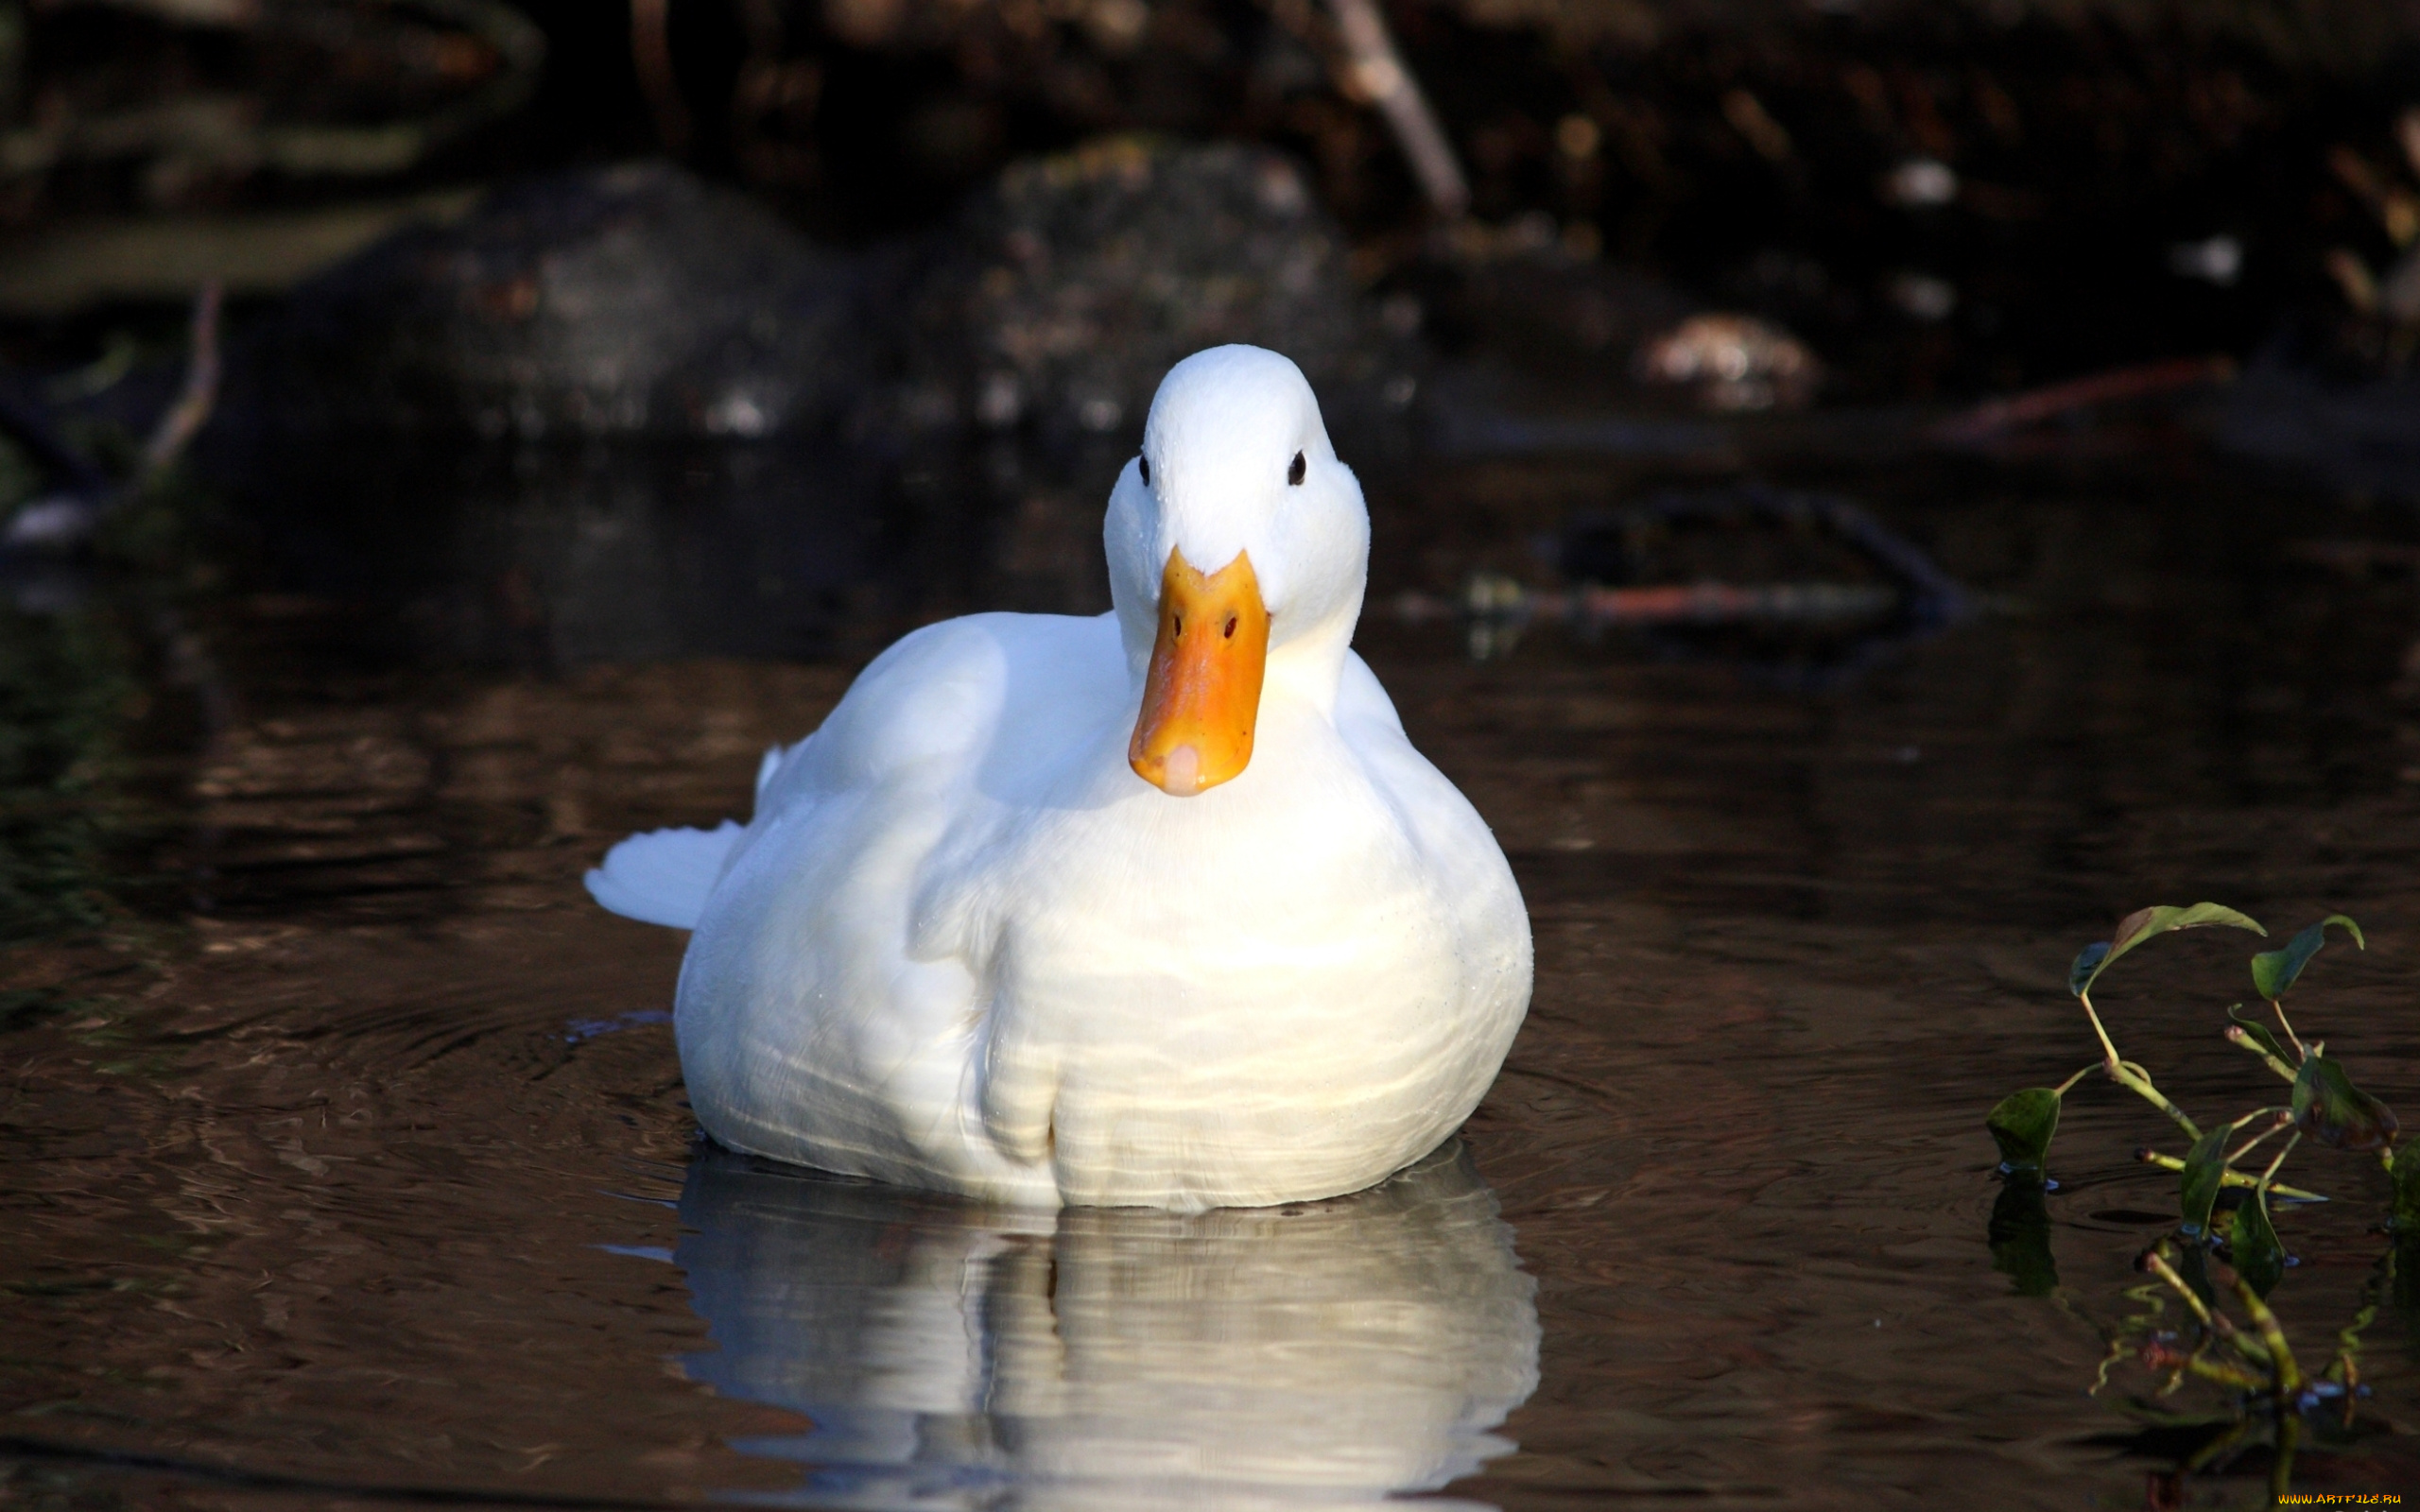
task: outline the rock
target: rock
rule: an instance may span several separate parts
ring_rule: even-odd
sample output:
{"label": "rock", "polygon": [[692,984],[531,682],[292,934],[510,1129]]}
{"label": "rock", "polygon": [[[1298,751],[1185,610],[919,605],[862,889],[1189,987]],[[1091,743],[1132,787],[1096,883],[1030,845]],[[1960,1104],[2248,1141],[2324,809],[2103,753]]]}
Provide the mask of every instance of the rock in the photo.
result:
{"label": "rock", "polygon": [[1243,340],[1287,352],[1322,389],[1409,399],[1417,349],[1379,316],[1346,274],[1344,240],[1292,162],[1265,148],[1115,138],[1013,165],[949,224],[921,243],[853,255],[820,248],[753,201],[662,162],[568,175],[498,191],[458,224],[409,229],[305,286],[239,356],[235,409],[285,434],[463,433],[485,438],[766,437],[841,427],[861,438],[928,445],[937,433],[1021,431],[1062,439],[1132,430],[1167,367],[1201,347]]}
{"label": "rock", "polygon": [[1117,140],[1017,165],[932,236],[851,254],[820,248],[752,201],[661,163],[575,174],[499,191],[456,225],[406,231],[308,284],[232,353],[229,386],[207,460],[249,505],[250,523],[302,587],[388,606],[405,641],[447,656],[508,654],[539,661],[811,650],[869,618],[985,603],[1060,610],[1100,607],[1099,504],[1167,367],[1203,346],[1246,340],[1287,352],[1318,385],[1333,428],[1402,413],[1411,398],[1419,347],[1347,277],[1344,241],[1288,159],[1258,148]]}
{"label": "rock", "polygon": [[941,256],[912,300],[899,417],[910,432],[1022,430],[1054,439],[1135,434],[1159,380],[1175,361],[1204,347],[1241,341],[1282,351],[1303,368],[1332,412],[1369,403],[1408,403],[1417,364],[1416,348],[1383,320],[1348,276],[1343,233],[1317,205],[1300,169],[1279,153],[1237,144],[1183,145],[1122,136],[1010,167],[943,234]]}
{"label": "rock", "polygon": [[1445,341],[1477,358],[1503,360],[1562,375],[1596,372],[1625,379],[1634,355],[1645,342],[1697,312],[1697,301],[1667,283],[1619,265],[1572,256],[1560,246],[1549,225],[1539,216],[1535,222],[1517,221],[1489,237],[1477,226],[1462,228],[1444,256],[1430,263],[1423,289]]}
{"label": "rock", "polygon": [[402,645],[444,656],[559,662],[688,654],[795,654],[821,646],[895,585],[881,469],[847,426],[885,377],[887,354],[866,329],[870,284],[893,264],[823,249],[753,201],[666,163],[648,163],[503,186],[456,224],[406,230],[302,287],[231,352],[226,399],[199,460],[245,501],[248,522],[293,586],[380,607]]}
{"label": "rock", "polygon": [[1801,341],[1771,322],[1737,313],[1710,312],[1693,316],[1642,346],[1634,360],[1634,370],[1642,381],[1688,389],[1704,409],[1723,412],[1802,407],[1811,400],[1822,376],[1822,364]]}
{"label": "rock", "polygon": [[458,224],[409,229],[299,289],[282,314],[239,352],[232,412],[284,434],[430,433],[520,438],[708,435],[758,438],[827,423],[846,410],[871,376],[861,331],[861,265],[820,249],[746,196],[710,185],[670,163],[647,163],[501,188]]}

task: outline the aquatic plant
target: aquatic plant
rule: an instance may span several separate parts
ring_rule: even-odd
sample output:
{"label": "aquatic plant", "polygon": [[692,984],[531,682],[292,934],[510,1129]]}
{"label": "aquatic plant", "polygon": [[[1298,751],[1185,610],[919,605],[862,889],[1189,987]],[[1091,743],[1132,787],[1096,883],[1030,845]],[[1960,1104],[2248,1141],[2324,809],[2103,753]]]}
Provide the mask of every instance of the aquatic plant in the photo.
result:
{"label": "aquatic plant", "polygon": [[[183,382],[145,438],[105,420],[23,414],[0,443],[0,947],[93,929],[121,915],[128,891],[163,878],[138,879],[127,862],[173,826],[160,792],[138,792],[134,734],[164,692],[190,696],[205,737],[227,723],[229,697],[201,640],[188,627],[182,607],[220,585],[220,568],[203,543],[217,523],[215,499],[184,466],[184,455],[214,409],[218,387],[221,290],[212,284],[194,301]],[[121,332],[110,354],[53,388],[55,397],[95,397],[131,371],[135,338]],[[14,987],[0,1002],[0,1028],[31,1011]]]}
{"label": "aquatic plant", "polygon": [[109,854],[124,833],[125,727],[137,692],[128,638],[114,617],[90,606],[39,617],[0,607],[0,945],[100,923],[107,914]]}
{"label": "aquatic plant", "polygon": [[[2138,1160],[2177,1173],[2178,1223],[2137,1258],[2137,1268],[2154,1279],[2128,1293],[2138,1310],[2102,1332],[2109,1347],[2093,1391],[2107,1385],[2112,1367],[2130,1358],[2163,1379],[2156,1399],[2171,1397],[2188,1379],[2208,1383],[2224,1394],[2228,1411],[2215,1418],[2156,1415],[2163,1431],[2187,1429],[2178,1474],[2210,1469],[2266,1438],[2272,1447],[2271,1491],[2283,1493],[2308,1421],[2324,1406],[2336,1432],[2350,1430],[2358,1396],[2360,1338],[2396,1277],[2399,1246],[2420,1242],[2420,1163],[2391,1108],[2360,1089],[2324,1040],[2306,1040],[2288,1017],[2284,1001],[2336,928],[2363,951],[2367,943],[2356,920],[2334,913],[2250,960],[2251,981],[2266,1013],[2230,1005],[2224,1036],[2290,1087],[2281,1099],[2223,1121],[2199,1122],[2159,1090],[2148,1069],[2120,1054],[2090,996],[2095,984],[2121,956],[2162,934],[2218,925],[2267,936],[2261,924],[2232,908],[2205,902],[2141,909],[2119,921],[2110,939],[2086,945],[2072,963],[2067,982],[2100,1046],[2100,1057],[2058,1085],[2015,1091],[1992,1108],[1985,1124],[2000,1152],[2003,1185],[1989,1224],[1994,1263],[2027,1296],[2059,1292],[2045,1194],[2053,1188],[2045,1166],[2066,1094],[2097,1072],[2159,1109],[2188,1143],[2182,1157],[2141,1148]],[[2354,1322],[2341,1332],[2327,1365],[2307,1372],[2268,1300],[2292,1263],[2274,1226],[2276,1213],[2325,1197],[2277,1180],[2289,1156],[2306,1140],[2338,1149],[2376,1154],[2392,1176],[2394,1247],[2381,1257]],[[2282,1134],[2263,1164],[2251,1158]],[[2215,1280],[2209,1263],[2215,1256],[2227,1269]],[[2420,1275],[2420,1255],[2402,1266]]]}

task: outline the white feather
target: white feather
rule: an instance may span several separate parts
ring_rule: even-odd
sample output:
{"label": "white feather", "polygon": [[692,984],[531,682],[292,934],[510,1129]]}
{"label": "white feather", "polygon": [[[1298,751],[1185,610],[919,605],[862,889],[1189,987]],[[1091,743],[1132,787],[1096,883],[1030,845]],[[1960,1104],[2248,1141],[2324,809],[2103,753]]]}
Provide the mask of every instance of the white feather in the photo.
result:
{"label": "white feather", "polygon": [[641,921],[683,929],[694,929],[735,846],[744,832],[739,824],[727,819],[713,832],[683,827],[632,835],[611,848],[601,866],[587,872],[583,881],[593,899],[611,912]]}
{"label": "white feather", "polygon": [[[1357,481],[1335,456],[1307,383],[1277,354],[1232,346],[1188,357],[1165,380],[1145,429],[1150,481],[1131,462],[1113,490],[1105,531],[1115,611],[1094,619],[988,613],[925,627],[876,658],[809,742],[768,761],[746,833],[666,832],[617,846],[590,885],[616,912],[694,927],[674,1019],[687,1089],[701,1124],[725,1145],[820,1167],[1018,1204],[1139,1205],[1185,1210],[1320,1198],[1369,1186],[1425,1154],[1458,1128],[1491,1083],[1527,1008],[1532,973],[1529,923],[1508,863],[1470,803],[1409,745],[1379,683],[1348,647],[1365,587],[1369,524]],[[1242,773],[1193,798],[1168,797],[1128,766],[1165,564],[1175,550],[1205,571],[1248,549],[1272,627],[1252,759]]]}

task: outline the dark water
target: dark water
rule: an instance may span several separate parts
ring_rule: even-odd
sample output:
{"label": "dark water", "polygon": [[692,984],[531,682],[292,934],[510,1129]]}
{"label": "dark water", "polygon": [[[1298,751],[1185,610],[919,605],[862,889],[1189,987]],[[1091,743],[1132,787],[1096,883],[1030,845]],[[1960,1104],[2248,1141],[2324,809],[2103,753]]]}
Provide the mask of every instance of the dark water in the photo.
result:
{"label": "dark water", "polygon": [[[238,598],[195,616],[227,707],[135,764],[165,797],[142,907],[9,954],[0,1130],[0,1503],[31,1506],[658,1505],[716,1498],[865,1507],[1357,1505],[1412,1489],[1500,1507],[2262,1505],[2270,1456],[2258,1448],[2178,1486],[2165,1479],[2224,1399],[2119,1361],[2094,1397],[2107,1328],[2146,1308],[2133,1257],[2169,1226],[2175,1185],[2131,1152],[2181,1143],[2154,1112],[2094,1080],[2069,1098],[2042,1246],[1989,1242],[1998,1185],[1981,1115],[2005,1091],[2058,1081],[2093,1056],[2063,975],[2074,951],[2136,905],[2218,898],[2288,929],[2342,907],[2369,928],[2366,954],[2333,944],[2306,977],[2297,1020],[2387,1101],[2420,1109],[2420,712],[2413,584],[2309,561],[2312,541],[2402,540],[2404,516],[2177,470],[1893,470],[1849,483],[1981,596],[1978,617],[1823,692],[1639,640],[1534,630],[1500,660],[1469,662],[1454,628],[1388,624],[1390,594],[1529,559],[1529,538],[1623,486],[1598,469],[1468,466],[1381,488],[1379,588],[1363,644],[1420,742],[1496,826],[1530,901],[1539,947],[1536,1003],[1506,1072],[1460,1143],[1384,1189],[1328,1204],[1197,1216],[994,1211],[735,1160],[696,1142],[665,1019],[682,939],[595,911],[577,877],[620,833],[739,812],[762,747],[813,727],[851,664],[708,661],[526,673],[401,670],[346,650],[359,626],[302,599]],[[2287,1176],[2342,1200],[2279,1214],[2296,1266],[2275,1300],[2309,1367],[2372,1295],[2352,1429],[2311,1434],[2294,1472],[2305,1489],[2420,1491],[2420,1319],[2377,1287],[2385,1178],[2370,1159],[2307,1149]],[[2212,931],[2146,946],[2098,992],[2123,1050],[2204,1117],[2282,1098],[2283,1085],[2218,1037],[2249,942]]]}

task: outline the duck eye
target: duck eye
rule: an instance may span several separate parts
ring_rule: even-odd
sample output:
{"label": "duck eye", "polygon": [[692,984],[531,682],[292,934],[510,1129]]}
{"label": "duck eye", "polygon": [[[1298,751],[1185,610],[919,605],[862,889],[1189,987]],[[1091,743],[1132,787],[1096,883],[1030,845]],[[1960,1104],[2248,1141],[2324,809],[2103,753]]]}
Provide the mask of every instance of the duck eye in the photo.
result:
{"label": "duck eye", "polygon": [[1138,459],[1140,479],[1147,486],[1150,484],[1151,473],[1148,456],[1140,456]]}
{"label": "duck eye", "polygon": [[1304,454],[1298,451],[1293,456],[1288,472],[1288,481],[1290,486],[1300,486],[1305,480],[1306,465]]}

